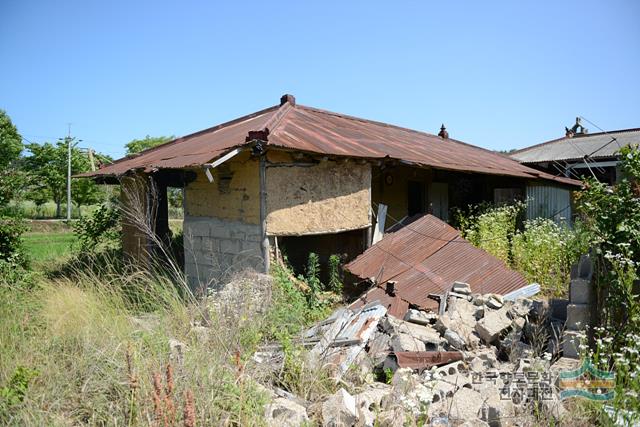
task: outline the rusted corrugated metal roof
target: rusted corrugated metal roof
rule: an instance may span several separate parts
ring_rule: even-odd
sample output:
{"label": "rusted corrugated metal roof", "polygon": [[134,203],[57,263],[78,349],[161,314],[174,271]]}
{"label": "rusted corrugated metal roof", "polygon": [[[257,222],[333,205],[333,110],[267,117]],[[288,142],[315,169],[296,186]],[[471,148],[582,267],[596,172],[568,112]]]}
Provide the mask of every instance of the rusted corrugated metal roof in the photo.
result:
{"label": "rusted corrugated metal roof", "polygon": [[[395,232],[388,234],[381,240],[344,267],[351,273],[363,279],[374,277],[378,285],[361,296],[351,307],[357,307],[367,302],[379,301],[396,317],[403,318],[409,304],[426,309],[436,309],[439,303],[427,296],[431,294],[443,294],[450,289],[455,281],[467,282],[474,293],[490,293],[505,294],[528,284],[523,276],[507,267],[503,262],[460,237],[459,232],[433,215],[426,215]],[[395,281],[395,296],[389,295],[385,290],[387,281]]]}
{"label": "rusted corrugated metal roof", "polygon": [[292,96],[287,95],[282,98],[281,104],[218,126],[181,138],[143,152],[135,157],[121,159],[97,171],[85,173],[81,176],[120,176],[131,170],[153,171],[164,168],[186,168],[199,166],[217,159],[232,149],[245,144],[249,132],[269,130],[267,145],[289,149],[331,155],[377,159],[390,158],[416,165],[452,170],[484,173],[536,179],[541,178],[571,185],[579,185],[578,181],[553,176],[527,167],[505,156],[449,138],[443,139],[438,136],[382,123],[298,105]]}

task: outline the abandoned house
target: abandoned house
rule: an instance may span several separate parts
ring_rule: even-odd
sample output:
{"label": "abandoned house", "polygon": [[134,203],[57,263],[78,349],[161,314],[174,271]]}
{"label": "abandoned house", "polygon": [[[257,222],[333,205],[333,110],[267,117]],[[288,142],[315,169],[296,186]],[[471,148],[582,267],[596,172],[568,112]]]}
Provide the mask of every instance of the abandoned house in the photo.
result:
{"label": "abandoned house", "polygon": [[591,133],[581,125],[581,118],[576,118],[576,124],[571,128],[565,128],[565,137],[559,138],[509,153],[512,158],[527,166],[552,174],[581,179],[593,177],[604,183],[611,185],[615,183],[620,179],[619,161],[618,151],[623,147],[640,145],[640,128]]}
{"label": "abandoned house", "polygon": [[[387,208],[385,218],[389,226],[417,214],[430,213],[447,222],[450,209],[484,201],[501,202],[523,197],[533,188],[549,189],[564,194],[569,204],[571,190],[580,182],[529,168],[506,156],[452,139],[444,127],[435,135],[300,105],[292,95],[284,95],[275,106],[169,142],[84,175],[106,183],[121,183],[124,206],[138,199],[145,209],[141,215],[155,234],[163,236],[169,231],[166,198],[167,187],[184,187],[184,233],[185,269],[189,282],[194,286],[212,283],[231,271],[249,266],[264,271],[268,269],[271,256],[285,254],[294,268],[302,265],[311,251],[318,253],[323,261],[331,254],[343,254],[348,262],[372,244],[376,212],[381,205]],[[143,257],[151,243],[134,219],[125,216],[123,226],[123,248],[129,256]]]}

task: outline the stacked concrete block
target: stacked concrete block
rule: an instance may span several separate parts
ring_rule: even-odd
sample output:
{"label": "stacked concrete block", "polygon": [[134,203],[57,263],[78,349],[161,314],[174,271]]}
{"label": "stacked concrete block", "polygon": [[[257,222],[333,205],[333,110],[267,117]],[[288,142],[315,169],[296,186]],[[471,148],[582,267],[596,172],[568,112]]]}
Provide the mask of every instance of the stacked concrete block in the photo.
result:
{"label": "stacked concrete block", "polygon": [[566,310],[566,315],[565,331],[563,337],[563,355],[566,357],[576,358],[580,355],[579,346],[583,338],[586,334],[587,328],[594,324],[594,312],[596,309],[594,294],[594,286],[592,281],[593,271],[591,259],[585,254],[576,265],[572,268],[570,285],[569,290],[569,303]]}
{"label": "stacked concrete block", "polygon": [[189,285],[194,289],[201,289],[208,286],[215,286],[228,279],[233,273],[247,268],[262,269],[261,231],[259,225],[210,217],[198,217],[186,215],[184,221],[184,236],[185,270]]}

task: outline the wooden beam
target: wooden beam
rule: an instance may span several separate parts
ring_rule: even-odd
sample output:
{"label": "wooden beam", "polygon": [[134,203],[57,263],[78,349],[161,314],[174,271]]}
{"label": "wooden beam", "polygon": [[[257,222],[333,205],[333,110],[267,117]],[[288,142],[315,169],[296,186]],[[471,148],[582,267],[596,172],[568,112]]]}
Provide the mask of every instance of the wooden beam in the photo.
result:
{"label": "wooden beam", "polygon": [[214,180],[210,170],[215,168],[221,164],[227,161],[243,151],[243,147],[239,147],[229,152],[223,156],[219,158],[213,162],[202,164],[205,169],[205,173],[210,183]]}

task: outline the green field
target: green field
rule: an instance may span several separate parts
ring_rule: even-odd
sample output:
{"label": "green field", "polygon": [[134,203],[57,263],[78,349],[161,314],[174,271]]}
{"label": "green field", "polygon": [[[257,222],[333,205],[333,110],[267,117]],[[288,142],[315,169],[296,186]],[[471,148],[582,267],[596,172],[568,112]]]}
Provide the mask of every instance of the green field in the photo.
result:
{"label": "green field", "polygon": [[38,232],[28,233],[23,236],[23,240],[26,251],[32,262],[37,266],[42,266],[60,262],[68,258],[71,254],[72,250],[72,246],[75,240],[74,232],[68,231],[59,231],[57,232]]}

